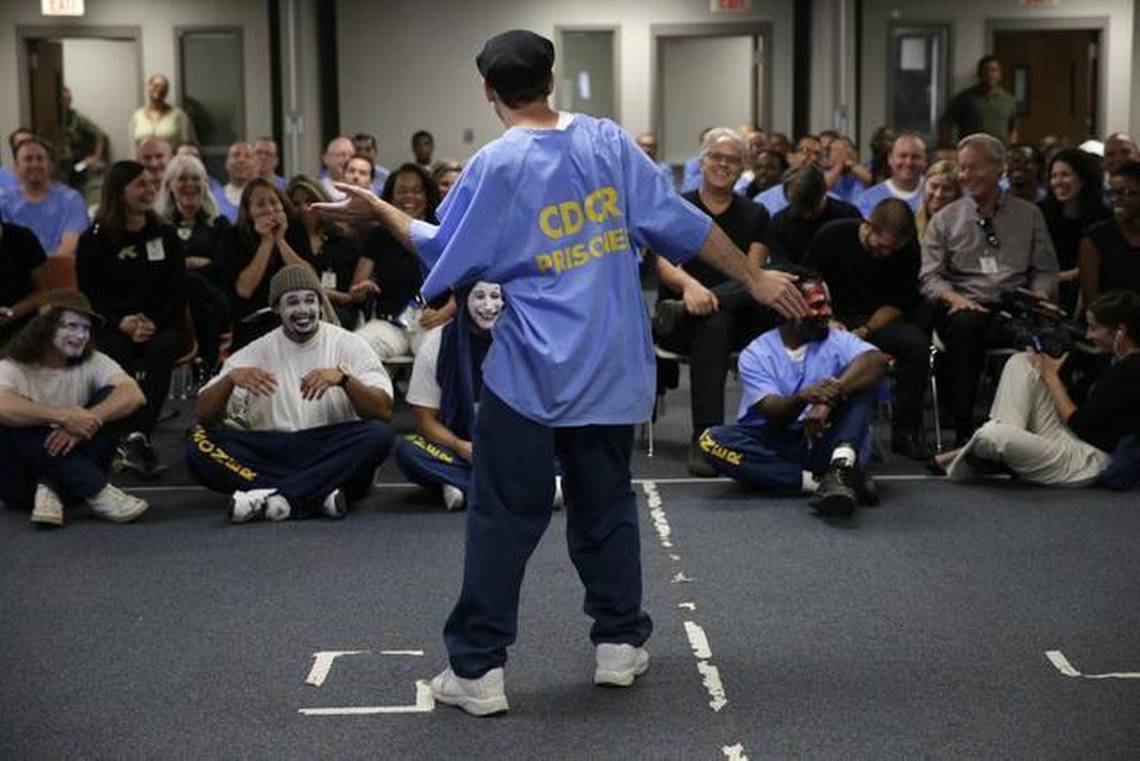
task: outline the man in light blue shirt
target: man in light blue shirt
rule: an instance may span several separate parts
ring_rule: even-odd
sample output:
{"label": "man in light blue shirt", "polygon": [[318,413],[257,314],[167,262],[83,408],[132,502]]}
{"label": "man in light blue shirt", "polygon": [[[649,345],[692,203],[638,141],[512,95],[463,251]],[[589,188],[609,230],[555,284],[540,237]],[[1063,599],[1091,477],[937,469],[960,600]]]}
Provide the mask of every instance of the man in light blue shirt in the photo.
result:
{"label": "man in light blue shirt", "polygon": [[0,206],[0,220],[30,228],[48,255],[74,255],[79,236],[90,224],[85,204],[81,195],[71,188],[50,180],[53,163],[49,146],[38,138],[32,137],[18,144],[15,150],[15,163],[19,186],[14,190],[4,193]]}
{"label": "man in light blue shirt", "polygon": [[895,138],[887,161],[892,171],[890,178],[868,188],[860,194],[854,203],[864,217],[868,217],[876,205],[884,199],[894,197],[904,201],[916,212],[922,200],[923,178],[927,163],[925,142],[920,134],[913,132],[903,132]]}
{"label": "man in light blue shirt", "polygon": [[671,185],[676,185],[672,166],[666,162],[658,160],[658,143],[655,134],[651,132],[643,132],[637,136],[636,140],[637,144],[654,163],[658,169]]}
{"label": "man in light blue shirt", "polygon": [[792,317],[803,311],[803,300],[790,275],[753,268],[717,226],[682,199],[626,133],[611,121],[553,111],[549,106],[554,50],[550,40],[518,29],[490,39],[476,60],[488,100],[508,131],[474,155],[438,210],[439,226],[416,221],[364,190],[342,185],[348,200],[314,207],[347,220],[378,219],[431,269],[421,291],[426,300],[479,280],[501,283],[508,308],[495,324],[473,436],[474,475],[469,502],[463,591],[444,629],[451,666],[432,680],[434,698],[480,716],[508,710],[502,679],[507,647],[515,640],[519,592],[527,560],[550,522],[555,454],[562,464],[570,555],[586,588],[585,611],[595,620],[590,636],[596,647],[595,683],[628,687],[649,665],[643,646],[653,625],[642,609],[637,513],[629,472],[634,425],[650,417],[655,385],[653,350],[639,279],[637,250],[647,248],[678,263],[697,255],[742,282],[754,297]]}

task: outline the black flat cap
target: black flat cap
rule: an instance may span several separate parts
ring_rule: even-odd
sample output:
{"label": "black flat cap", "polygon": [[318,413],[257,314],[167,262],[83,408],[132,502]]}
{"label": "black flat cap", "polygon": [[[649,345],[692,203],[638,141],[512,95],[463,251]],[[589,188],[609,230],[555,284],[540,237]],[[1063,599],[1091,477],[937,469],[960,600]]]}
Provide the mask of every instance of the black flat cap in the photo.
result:
{"label": "black flat cap", "polygon": [[483,49],[476,58],[476,64],[480,73],[492,87],[498,90],[504,87],[517,87],[543,81],[551,74],[555,56],[553,43],[549,40],[528,30],[511,30],[495,36],[486,42]]}

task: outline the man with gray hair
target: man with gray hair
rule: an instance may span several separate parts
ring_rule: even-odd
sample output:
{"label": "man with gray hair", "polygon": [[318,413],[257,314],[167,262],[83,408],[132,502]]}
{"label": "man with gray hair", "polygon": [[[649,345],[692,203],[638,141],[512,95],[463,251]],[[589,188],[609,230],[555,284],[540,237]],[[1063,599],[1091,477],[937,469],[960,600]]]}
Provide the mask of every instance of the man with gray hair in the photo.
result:
{"label": "man with gray hair", "polygon": [[964,443],[973,432],[975,398],[987,348],[1011,344],[1002,322],[994,318],[1003,293],[1024,287],[1045,298],[1053,298],[1057,285],[1058,262],[1042,212],[1033,204],[1002,191],[999,186],[1005,162],[1005,149],[1000,139],[977,132],[962,139],[958,145],[958,177],[964,196],[943,208],[928,224],[923,244],[920,278],[922,294],[931,301],[924,310],[925,322],[935,328],[945,345],[950,408],[958,442]]}

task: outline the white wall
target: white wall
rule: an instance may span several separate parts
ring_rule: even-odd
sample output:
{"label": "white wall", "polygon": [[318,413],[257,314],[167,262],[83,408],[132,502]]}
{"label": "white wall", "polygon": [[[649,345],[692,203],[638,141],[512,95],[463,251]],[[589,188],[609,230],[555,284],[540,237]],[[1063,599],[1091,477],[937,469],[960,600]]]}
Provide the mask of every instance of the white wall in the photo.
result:
{"label": "white wall", "polygon": [[861,138],[865,144],[872,130],[886,121],[887,28],[889,19],[952,21],[952,88],[955,92],[976,82],[975,69],[977,60],[987,53],[986,23],[992,20],[1021,20],[1104,17],[1108,18],[1108,30],[1102,41],[1107,47],[1106,81],[1103,88],[1105,123],[1101,126],[1105,133],[1127,129],[1137,110],[1132,100],[1134,72],[1134,4],[1132,0],[1059,0],[1054,7],[1030,8],[1022,7],[1012,0],[1000,3],[989,0],[957,0],[952,3],[902,2],[898,0],[864,0],[863,103]]}
{"label": "white wall", "polygon": [[[787,132],[791,125],[792,87],[792,0],[754,0],[753,10],[745,14],[710,14],[708,0],[544,0],[540,2],[513,0],[432,0],[428,3],[405,0],[337,0],[341,129],[375,131],[380,139],[380,160],[391,167],[410,157],[410,135],[421,127],[435,133],[437,157],[465,158],[503,131],[484,99],[474,59],[488,37],[511,28],[529,28],[554,40],[554,27],[612,25],[619,27],[619,120],[632,133],[651,128],[651,24],[712,24],[765,21],[772,23],[773,127]],[[461,138],[465,126],[474,129],[474,142],[465,145]]]}
{"label": "white wall", "polygon": [[[0,104],[0,134],[6,135],[22,121],[30,121],[30,114],[19,114],[19,93],[16,26],[20,25],[73,27],[108,26],[138,26],[141,30],[141,47],[144,76],[157,72],[165,73],[172,82],[170,102],[178,102],[178,89],[174,27],[179,26],[241,26],[243,31],[247,131],[252,135],[271,131],[272,111],[270,85],[270,64],[267,4],[262,0],[86,0],[86,15],[80,18],[43,17],[40,0],[1,0],[0,5]],[[130,112],[121,114],[118,124],[105,126],[109,134],[125,131]],[[135,100],[136,106],[142,104],[144,95],[140,86]],[[109,88],[121,87],[119,83],[107,82]]]}
{"label": "white wall", "polygon": [[[133,158],[133,150],[121,115],[137,107],[136,93],[142,86],[138,69],[138,46],[132,41],[89,39],[69,39],[63,41],[63,64],[64,84],[71,89],[74,108],[106,132],[110,143],[109,152],[111,160]],[[116,83],[114,87],[107,87],[108,82]]]}
{"label": "white wall", "polygon": [[[665,88],[663,121],[667,127],[659,137],[659,158],[673,164],[681,164],[696,151],[698,134],[710,126],[736,126],[751,119],[752,83],[751,68],[753,48],[751,36],[732,37],[690,38],[670,38],[665,41],[662,51],[662,73]],[[724,72],[716,87],[708,87],[708,83],[719,72]]]}

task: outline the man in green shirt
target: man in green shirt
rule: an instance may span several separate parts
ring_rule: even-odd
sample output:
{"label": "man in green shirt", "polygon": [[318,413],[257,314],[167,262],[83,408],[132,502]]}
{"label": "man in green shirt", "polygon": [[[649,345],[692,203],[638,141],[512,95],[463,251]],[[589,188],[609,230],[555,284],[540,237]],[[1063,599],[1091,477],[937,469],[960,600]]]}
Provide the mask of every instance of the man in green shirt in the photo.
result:
{"label": "man in green shirt", "polygon": [[940,144],[944,146],[953,145],[955,140],[978,132],[990,134],[1008,145],[1017,142],[1016,115],[1016,102],[1013,96],[1001,87],[1002,75],[1001,64],[995,56],[988,55],[980,59],[977,66],[978,84],[960,92],[955,96],[939,122]]}
{"label": "man in green shirt", "polygon": [[72,97],[69,88],[62,88],[62,119],[61,126],[64,136],[64,143],[57,159],[58,178],[82,193],[91,170],[100,170],[106,163],[108,142],[105,132],[86,117],[76,111],[72,106]]}

